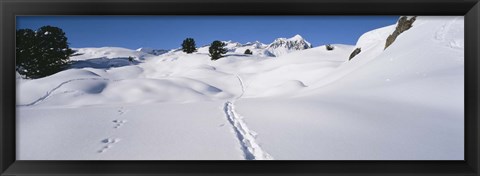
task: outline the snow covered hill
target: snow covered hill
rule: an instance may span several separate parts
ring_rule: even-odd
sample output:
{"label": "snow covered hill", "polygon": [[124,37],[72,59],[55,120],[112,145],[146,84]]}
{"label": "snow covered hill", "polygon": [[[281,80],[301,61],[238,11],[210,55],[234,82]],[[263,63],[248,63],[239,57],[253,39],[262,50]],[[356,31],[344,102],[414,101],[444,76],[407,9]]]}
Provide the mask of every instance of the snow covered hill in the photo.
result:
{"label": "snow covered hill", "polygon": [[145,48],[139,48],[135,51],[138,51],[154,55],[158,56],[159,55],[164,54],[169,52],[170,50],[159,49]]}
{"label": "snow covered hill", "polygon": [[77,56],[71,57],[70,59],[75,61],[80,60],[84,60],[96,58],[119,58],[131,56],[133,57],[140,58],[152,57],[154,55],[140,51],[131,50],[126,48],[114,47],[102,47],[100,48],[74,48],[72,49],[76,51]]}
{"label": "snow covered hill", "polygon": [[238,111],[245,117],[245,122],[260,135],[257,140],[265,150],[276,159],[316,159],[320,158],[329,160],[346,159],[376,159],[380,160],[397,159],[405,160],[420,159],[430,160],[443,159],[463,160],[464,126],[464,62],[463,47],[459,47],[457,43],[463,43],[463,17],[453,17],[438,19],[438,17],[418,17],[412,28],[401,34],[387,50],[375,49],[375,45],[383,49],[387,35],[379,35],[388,27],[365,34],[360,40],[378,41],[372,43],[373,47],[364,51],[352,60],[339,66],[325,76],[295,94],[296,98],[288,98],[284,96],[268,97],[260,99],[245,99],[237,102]]}
{"label": "snow covered hill", "polygon": [[[396,24],[367,32],[359,38],[356,45],[333,44],[334,50],[328,51],[325,46],[314,47],[299,35],[289,38],[278,39],[268,45],[257,42],[242,44],[231,41],[226,41],[229,51],[225,57],[212,62],[208,54],[208,46],[198,48],[198,52],[187,54],[179,50],[156,54],[144,49],[134,50],[113,47],[76,49],[81,55],[72,58],[75,62],[72,68],[44,78],[29,80],[17,76],[17,158],[21,160],[68,159],[92,160],[113,159],[129,160],[140,159],[275,159],[356,160],[463,160],[464,86],[463,17],[417,17],[412,27],[397,37],[394,43],[384,50],[386,38],[395,30]],[[349,61],[349,56],[355,48],[361,48],[361,52]],[[253,50],[253,55],[243,54],[246,49]],[[135,57],[134,62],[128,61],[128,57]]]}

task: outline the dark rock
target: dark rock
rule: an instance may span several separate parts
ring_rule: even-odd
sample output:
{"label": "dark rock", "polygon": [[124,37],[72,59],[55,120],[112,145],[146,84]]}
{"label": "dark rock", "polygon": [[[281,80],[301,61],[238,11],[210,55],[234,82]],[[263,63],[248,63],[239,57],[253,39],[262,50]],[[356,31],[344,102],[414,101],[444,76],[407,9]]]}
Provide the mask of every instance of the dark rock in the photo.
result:
{"label": "dark rock", "polygon": [[394,32],[387,38],[385,46],[385,49],[391,45],[400,34],[407,30],[411,28],[413,23],[416,19],[416,16],[413,17],[409,19],[408,20],[406,16],[402,16],[398,21],[398,23]]}
{"label": "dark rock", "polygon": [[349,58],[349,60],[350,60],[361,52],[361,48],[356,48],[351,54]]}
{"label": "dark rock", "polygon": [[327,50],[330,51],[334,49],[334,46],[333,46],[329,44],[327,44],[326,47]]}

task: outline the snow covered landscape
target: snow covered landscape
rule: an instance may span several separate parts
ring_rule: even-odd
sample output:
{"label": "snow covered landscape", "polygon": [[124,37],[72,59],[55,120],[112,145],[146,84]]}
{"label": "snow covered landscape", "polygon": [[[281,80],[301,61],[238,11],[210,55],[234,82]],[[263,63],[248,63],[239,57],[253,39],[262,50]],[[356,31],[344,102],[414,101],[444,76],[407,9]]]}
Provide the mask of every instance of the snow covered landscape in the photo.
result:
{"label": "snow covered landscape", "polygon": [[[385,49],[386,39],[395,31],[398,23],[364,33],[358,40],[356,45],[332,44],[334,50],[327,50],[325,45],[315,47],[300,35],[284,36],[266,44],[256,41],[241,44],[231,39],[225,39],[227,52],[223,58],[213,61],[209,57],[209,46],[198,47],[197,52],[188,54],[177,48],[171,49],[140,48],[136,50],[117,47],[85,48],[73,48],[79,54],[70,58],[73,63],[70,68],[47,77],[35,79],[25,79],[17,73],[17,160],[306,160],[464,160],[464,17],[428,17],[418,16],[410,29],[404,31]],[[362,51],[352,57],[352,52],[358,47]],[[252,51],[252,55],[243,53],[248,49]]]}

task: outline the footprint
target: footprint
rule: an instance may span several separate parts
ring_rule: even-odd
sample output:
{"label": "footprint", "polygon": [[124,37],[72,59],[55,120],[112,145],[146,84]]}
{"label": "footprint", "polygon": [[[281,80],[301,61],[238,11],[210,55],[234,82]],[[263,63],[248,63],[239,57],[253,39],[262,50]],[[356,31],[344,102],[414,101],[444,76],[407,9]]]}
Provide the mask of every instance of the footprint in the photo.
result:
{"label": "footprint", "polygon": [[118,142],[121,140],[118,138],[105,138],[107,139],[103,139],[102,142],[103,143],[109,144],[113,144]]}
{"label": "footprint", "polygon": [[111,122],[115,123],[114,129],[115,128],[119,128],[128,121],[126,120],[114,120]]}
{"label": "footprint", "polygon": [[98,151],[99,153],[103,153],[107,151],[108,149],[113,147],[113,143],[114,144],[120,141],[120,139],[118,138],[107,138],[100,141],[105,144],[106,144],[103,148]]}
{"label": "footprint", "polygon": [[122,107],[116,112],[120,113],[118,114],[121,115],[125,113],[124,107]]}

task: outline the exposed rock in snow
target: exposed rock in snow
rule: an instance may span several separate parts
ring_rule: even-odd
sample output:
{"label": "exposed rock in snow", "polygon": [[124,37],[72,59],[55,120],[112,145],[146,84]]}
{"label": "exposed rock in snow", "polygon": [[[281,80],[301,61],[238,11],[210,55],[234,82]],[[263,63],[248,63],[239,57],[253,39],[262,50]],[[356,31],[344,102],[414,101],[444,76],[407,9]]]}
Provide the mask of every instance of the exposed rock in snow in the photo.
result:
{"label": "exposed rock in snow", "polygon": [[350,60],[360,53],[361,52],[361,48],[356,48],[351,54],[349,58],[349,60]]}
{"label": "exposed rock in snow", "polygon": [[395,31],[387,38],[385,46],[385,49],[391,45],[400,34],[407,30],[411,28],[416,19],[416,16],[411,17],[403,16],[399,18]]}

